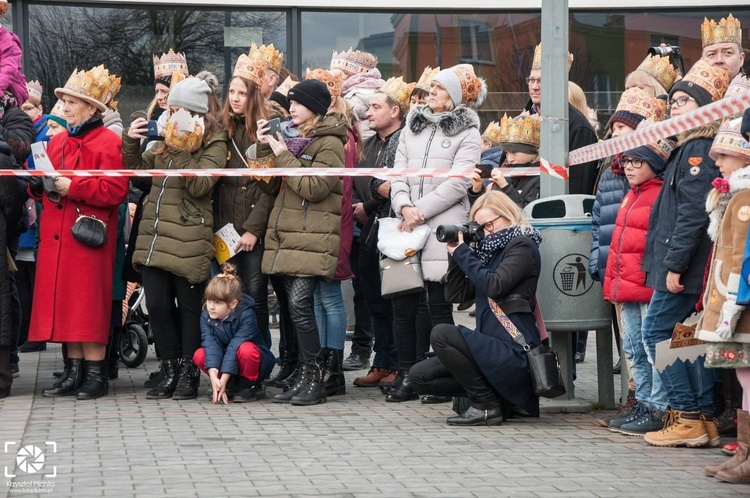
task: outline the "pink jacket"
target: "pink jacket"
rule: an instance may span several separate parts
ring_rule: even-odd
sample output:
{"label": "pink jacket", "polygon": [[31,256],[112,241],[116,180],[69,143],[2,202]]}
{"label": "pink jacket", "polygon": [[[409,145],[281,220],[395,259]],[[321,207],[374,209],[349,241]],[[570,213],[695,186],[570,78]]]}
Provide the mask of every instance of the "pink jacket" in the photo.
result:
{"label": "pink jacket", "polygon": [[22,49],[20,41],[17,35],[9,31],[4,27],[0,27],[0,94],[8,90],[16,97],[19,107],[28,99],[28,93],[26,87],[26,80],[22,70]]}

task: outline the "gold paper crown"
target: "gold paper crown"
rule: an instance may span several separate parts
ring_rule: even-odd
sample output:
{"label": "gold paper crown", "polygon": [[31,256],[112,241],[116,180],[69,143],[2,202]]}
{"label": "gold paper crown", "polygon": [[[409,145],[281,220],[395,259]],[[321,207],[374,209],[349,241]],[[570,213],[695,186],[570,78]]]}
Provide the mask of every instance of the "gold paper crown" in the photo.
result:
{"label": "gold paper crown", "polygon": [[686,83],[689,86],[697,86],[708,92],[714,102],[722,98],[725,94],[729,85],[728,73],[725,69],[709,65],[703,59],[699,59],[680,82],[680,84]]}
{"label": "gold paper crown", "polygon": [[161,58],[155,55],[153,57],[155,79],[165,79],[171,77],[175,71],[180,72],[183,76],[187,77],[189,73],[185,55],[184,53],[175,53],[171,48],[168,53],[163,53]]}
{"label": "gold paper crown", "polygon": [[412,84],[406,83],[401,76],[397,77],[390,77],[381,88],[377,91],[384,94],[396,102],[402,111],[408,110],[410,101],[411,93],[413,88]]}
{"label": "gold paper crown", "polygon": [[183,72],[178,71],[174,71],[172,74],[171,78],[170,87],[170,93],[178,83],[190,76],[182,73]]}
{"label": "gold paper crown", "polygon": [[540,144],[540,123],[538,119],[538,115],[521,115],[511,118],[505,114],[501,120],[499,136],[500,143],[526,144],[538,148]]}
{"label": "gold paper crown", "polygon": [[341,74],[333,74],[325,69],[319,68],[312,70],[308,68],[306,74],[306,79],[314,79],[322,82],[326,84],[332,97],[338,97],[341,93],[343,81],[343,78]]}
{"label": "gold paper crown", "polygon": [[741,46],[742,38],[740,21],[734,18],[731,12],[726,19],[722,18],[718,23],[713,20],[709,20],[704,17],[704,21],[701,26],[702,46],[704,48],[711,45],[722,43],[734,43]]}
{"label": "gold paper crown", "polygon": [[102,64],[89,71],[82,71],[74,70],[63,88],[56,88],[55,93],[59,99],[64,93],[81,99],[93,105],[99,110],[103,112],[106,110],[107,104],[113,97],[112,91],[113,87],[119,90],[119,83],[120,79],[111,74],[105,69]]}
{"label": "gold paper crown", "polygon": [[664,138],[654,142],[648,143],[646,146],[658,154],[664,161],[668,160],[671,153],[677,146],[676,142],[668,138]]}
{"label": "gold paper crown", "polygon": [[501,137],[501,128],[498,122],[492,120],[488,125],[481,137],[483,142],[486,142],[492,145],[492,147],[496,147],[502,143],[500,139]]}
{"label": "gold paper crown", "polygon": [[731,96],[750,91],[750,80],[745,76],[740,73],[730,82],[728,87],[723,98],[727,98]]}
{"label": "gold paper crown", "polygon": [[620,111],[624,111],[641,116],[645,119],[651,119],[656,122],[663,120],[666,112],[666,102],[661,99],[651,97],[649,94],[637,87],[633,87],[623,92],[619,101],[615,112]]}
{"label": "gold paper crown", "polygon": [[339,52],[333,51],[330,68],[331,70],[338,69],[345,73],[350,75],[364,73],[376,67],[378,63],[378,59],[375,55],[357,50],[353,51],[351,48],[347,51]]}
{"label": "gold paper crown", "polygon": [[716,160],[718,154],[725,154],[738,157],[744,160],[746,164],[750,164],[750,145],[740,133],[742,118],[737,118],[732,120],[724,122],[719,129],[711,147],[709,154],[712,159]]}
{"label": "gold paper crown", "polygon": [[461,103],[474,103],[478,106],[482,104],[486,95],[486,86],[482,79],[477,77],[471,64],[460,64],[446,70],[447,71],[452,70],[458,78],[462,90],[461,99]]}
{"label": "gold paper crown", "polygon": [[266,68],[277,74],[280,72],[283,61],[283,54],[275,48],[273,44],[257,46],[254,42],[250,48],[249,54],[250,58],[258,58],[266,62]]}
{"label": "gold paper crown", "polygon": [[165,143],[171,147],[181,151],[194,152],[200,148],[203,140],[204,130],[200,120],[196,119],[193,132],[187,133],[178,129],[175,123],[171,120],[167,121],[165,136]]}
{"label": "gold paper crown", "polygon": [[670,62],[668,57],[663,57],[659,55],[648,55],[637,69],[642,71],[653,77],[665,90],[669,91],[669,90],[677,78],[677,73],[674,67]]}
{"label": "gold paper crown", "polygon": [[113,100],[119,92],[121,88],[121,78],[116,76],[114,73],[109,73],[109,71],[102,66],[98,66],[91,70],[97,78],[101,80],[108,90],[109,95],[108,99],[104,103],[106,104],[114,110],[117,110],[117,102]]}
{"label": "gold paper crown", "polygon": [[239,76],[247,79],[259,86],[263,85],[264,80],[267,69],[267,64],[261,56],[259,51],[251,51],[249,56],[245,54],[241,54],[237,61],[234,69],[233,76]]}
{"label": "gold paper crown", "polygon": [[[260,169],[275,168],[275,155],[272,154],[261,158],[257,158],[257,144],[252,144],[247,150],[245,154],[247,162],[248,168],[253,169]],[[253,177],[255,178],[269,183],[272,177]]]}
{"label": "gold paper crown", "polygon": [[429,66],[425,67],[421,76],[416,84],[416,87],[429,93],[430,89],[430,83],[434,78],[441,70],[440,66],[433,69]]}
{"label": "gold paper crown", "polygon": [[64,120],[66,120],[65,116],[63,112],[63,101],[61,100],[57,100],[57,101],[49,113],[51,115],[55,116]]}
{"label": "gold paper crown", "polygon": [[42,99],[43,93],[43,88],[41,84],[37,80],[33,80],[28,82],[26,86],[29,97],[31,99],[33,98],[35,102],[40,103]]}
{"label": "gold paper crown", "polygon": [[[542,65],[541,52],[541,43],[535,47],[531,70],[541,70]],[[571,67],[574,59],[574,57],[572,53],[568,52],[568,71]]]}
{"label": "gold paper crown", "polygon": [[298,82],[292,79],[291,76],[287,76],[287,78],[279,85],[275,91],[285,96],[285,98],[288,94],[288,91],[295,86]]}

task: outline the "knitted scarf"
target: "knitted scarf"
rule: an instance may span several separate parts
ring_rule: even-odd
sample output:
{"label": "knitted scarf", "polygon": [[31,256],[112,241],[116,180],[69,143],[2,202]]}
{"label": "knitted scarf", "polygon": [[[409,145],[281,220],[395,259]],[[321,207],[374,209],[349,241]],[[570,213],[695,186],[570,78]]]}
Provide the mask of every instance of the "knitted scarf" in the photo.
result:
{"label": "knitted scarf", "polygon": [[318,139],[316,137],[306,138],[300,137],[300,133],[291,120],[282,122],[280,128],[280,132],[289,152],[293,154],[295,157],[299,157],[302,152],[313,142]]}
{"label": "knitted scarf", "polygon": [[516,225],[485,236],[478,244],[476,251],[477,257],[486,265],[488,265],[493,256],[498,252],[504,249],[511,240],[517,237],[522,236],[529,237],[538,247],[542,241],[541,233],[533,227]]}

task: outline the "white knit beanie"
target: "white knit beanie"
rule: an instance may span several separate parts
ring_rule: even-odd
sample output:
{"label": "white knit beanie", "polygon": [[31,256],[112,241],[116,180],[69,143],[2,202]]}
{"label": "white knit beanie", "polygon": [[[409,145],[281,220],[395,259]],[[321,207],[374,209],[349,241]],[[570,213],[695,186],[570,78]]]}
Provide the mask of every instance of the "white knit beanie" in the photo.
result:
{"label": "white knit beanie", "polygon": [[186,78],[175,85],[171,90],[168,97],[168,105],[171,107],[180,107],[197,114],[206,114],[208,111],[208,96],[212,91],[206,82],[197,78]]}

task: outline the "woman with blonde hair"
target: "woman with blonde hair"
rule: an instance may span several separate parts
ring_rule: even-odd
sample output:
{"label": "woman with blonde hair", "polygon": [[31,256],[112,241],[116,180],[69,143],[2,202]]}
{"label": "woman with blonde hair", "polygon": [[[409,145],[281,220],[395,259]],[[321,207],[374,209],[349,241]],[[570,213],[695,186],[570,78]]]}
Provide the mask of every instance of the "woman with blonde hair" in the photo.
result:
{"label": "woman with blonde hair", "polygon": [[[539,232],[528,224],[519,206],[503,192],[491,191],[478,198],[471,210],[471,220],[482,228],[484,236],[473,250],[459,233],[457,241],[446,244],[451,256],[445,294],[455,302],[464,298],[467,291],[473,289],[476,300],[476,329],[446,324],[437,325],[433,330],[431,342],[436,355],[417,364],[411,369],[410,375],[413,387],[420,393],[444,396],[468,396],[472,405],[462,413],[447,420],[448,425],[468,426],[477,425],[501,425],[511,406],[517,406],[533,416],[539,416],[538,398],[533,394],[526,352],[512,337],[520,332],[531,349],[541,344],[534,313],[540,266],[539,246],[541,239]],[[502,323],[513,323],[507,329]]]}

